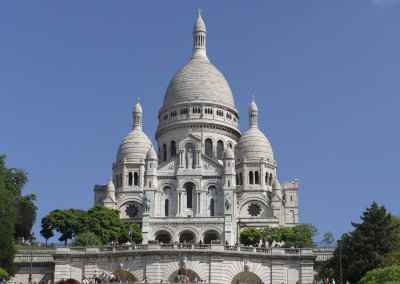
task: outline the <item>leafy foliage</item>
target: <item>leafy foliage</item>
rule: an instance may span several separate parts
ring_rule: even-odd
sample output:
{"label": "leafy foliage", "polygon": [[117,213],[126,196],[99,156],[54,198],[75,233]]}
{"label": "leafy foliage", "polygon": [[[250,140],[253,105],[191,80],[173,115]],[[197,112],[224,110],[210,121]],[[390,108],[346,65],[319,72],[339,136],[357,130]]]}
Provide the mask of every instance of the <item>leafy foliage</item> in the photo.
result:
{"label": "leafy foliage", "polygon": [[5,164],[6,156],[4,155],[0,155],[0,266],[8,272],[12,277],[16,271],[16,266],[13,262],[15,251],[13,240],[15,236],[17,238],[25,235],[29,236],[31,230],[36,218],[36,213],[37,209],[34,203],[36,197],[34,195],[22,196],[22,188],[28,180],[25,172],[21,169],[7,168]]}
{"label": "leafy foliage", "polygon": [[358,282],[361,284],[377,284],[396,283],[400,283],[400,266],[394,265],[393,266],[389,266],[384,268],[377,268],[367,272],[365,276],[361,278],[362,279]]}
{"label": "leafy foliage", "polygon": [[261,231],[255,228],[247,228],[242,231],[240,235],[240,242],[245,245],[250,246],[248,245],[253,245],[258,244],[261,239]]}
{"label": "leafy foliage", "polygon": [[0,269],[0,280],[7,278],[8,278],[8,274],[7,271],[1,268]]}
{"label": "leafy foliage", "polygon": [[333,234],[329,231],[323,235],[323,242],[324,242],[329,246],[333,243],[334,243],[335,240]]}
{"label": "leafy foliage", "polygon": [[352,223],[355,229],[349,234],[343,234],[341,239],[340,246],[335,250],[334,255],[324,266],[320,273],[320,277],[324,278],[330,276],[322,274],[333,270],[335,278],[338,278],[339,272],[339,251],[341,246],[342,252],[342,260],[343,276],[344,280],[356,283],[369,271],[378,267],[384,260],[386,255],[397,248],[399,244],[399,237],[397,225],[393,224],[391,215],[387,213],[384,206],[379,207],[374,201],[369,209],[368,207],[361,217],[362,223]]}
{"label": "leafy foliage", "polygon": [[292,228],[284,227],[268,227],[261,229],[261,233],[263,241],[267,241],[270,246],[275,242],[277,243],[284,242],[284,247],[292,247],[292,246],[301,248],[308,247],[313,247],[314,243],[313,239],[317,232],[318,231],[314,225],[310,224],[299,224]]}
{"label": "leafy foliage", "polygon": [[75,237],[72,243],[73,246],[85,246],[83,247],[90,246],[97,246],[102,244],[100,238],[95,235],[94,233],[88,231],[79,234]]}
{"label": "leafy foliage", "polygon": [[[129,232],[131,225],[129,221],[119,219],[119,210],[114,210],[101,206],[97,205],[87,211],[75,209],[58,210],[58,209],[51,212],[42,219],[42,226],[41,235],[47,239],[53,236],[53,230],[55,230],[61,234],[60,241],[64,241],[66,245],[68,240],[85,232],[90,232],[97,236],[102,244],[106,244],[112,241],[126,242],[130,239]],[[139,244],[142,240],[142,236],[140,228],[136,223],[133,232],[133,239]]]}
{"label": "leafy foliage", "polygon": [[400,251],[398,250],[394,251],[392,251],[385,255],[385,258],[380,265],[381,269],[382,268],[394,265],[400,266]]}

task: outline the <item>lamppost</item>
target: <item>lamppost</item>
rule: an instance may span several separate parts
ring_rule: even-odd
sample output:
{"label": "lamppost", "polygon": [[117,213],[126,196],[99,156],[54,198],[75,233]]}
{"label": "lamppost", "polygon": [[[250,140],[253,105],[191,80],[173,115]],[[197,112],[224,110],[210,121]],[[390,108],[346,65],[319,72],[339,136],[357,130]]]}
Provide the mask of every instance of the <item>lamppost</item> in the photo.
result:
{"label": "lamppost", "polygon": [[30,271],[28,280],[29,282],[27,283],[32,283],[32,270],[33,254],[33,246],[35,242],[36,239],[34,233],[32,233],[29,239],[30,240],[31,250],[30,268]]}
{"label": "lamppost", "polygon": [[343,284],[342,269],[342,251],[341,240],[340,238],[337,242],[337,243],[339,247],[339,262],[340,268],[339,266],[340,270],[340,284]]}

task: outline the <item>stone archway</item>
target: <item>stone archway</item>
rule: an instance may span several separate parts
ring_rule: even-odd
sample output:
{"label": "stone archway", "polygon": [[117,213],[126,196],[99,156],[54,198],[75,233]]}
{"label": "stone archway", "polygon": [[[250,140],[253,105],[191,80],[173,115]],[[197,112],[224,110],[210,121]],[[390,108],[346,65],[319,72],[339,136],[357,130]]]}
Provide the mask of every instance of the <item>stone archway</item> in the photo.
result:
{"label": "stone archway", "polygon": [[245,271],[246,272],[242,272],[236,275],[231,282],[231,284],[236,284],[238,283],[243,284],[247,284],[262,283],[261,279],[255,274],[251,272]]}
{"label": "stone archway", "polygon": [[217,232],[212,230],[213,231],[208,231],[204,234],[203,239],[203,243],[206,244],[210,244],[221,243],[220,236]]}
{"label": "stone archway", "polygon": [[121,283],[129,282],[130,283],[139,281],[140,280],[136,277],[130,272],[126,270],[121,270],[121,269],[113,273],[115,277],[119,277],[121,281]]}
{"label": "stone archway", "polygon": [[166,244],[170,243],[172,239],[170,234],[166,231],[161,230],[163,231],[158,231],[155,235],[155,240],[157,240],[161,245],[161,243]]}
{"label": "stone archway", "polygon": [[187,242],[185,243],[190,243],[191,241],[196,240],[196,236],[195,233],[189,230],[185,230],[181,232],[179,236],[179,242],[182,243]]}
{"label": "stone archway", "polygon": [[188,269],[179,269],[172,273],[168,279],[169,282],[172,283],[194,283],[193,279],[194,280],[196,277],[197,281],[197,282],[201,280],[208,280],[206,279],[201,279],[197,273],[192,270]]}

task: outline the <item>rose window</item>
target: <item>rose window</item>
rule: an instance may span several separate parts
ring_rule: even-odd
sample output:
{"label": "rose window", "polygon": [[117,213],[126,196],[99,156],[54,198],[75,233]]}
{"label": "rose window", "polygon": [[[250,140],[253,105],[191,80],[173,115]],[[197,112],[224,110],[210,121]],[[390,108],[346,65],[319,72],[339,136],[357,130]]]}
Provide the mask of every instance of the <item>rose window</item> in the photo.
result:
{"label": "rose window", "polygon": [[133,218],[137,215],[138,211],[138,209],[135,205],[131,204],[128,207],[127,205],[125,212],[128,217]]}
{"label": "rose window", "polygon": [[261,211],[261,207],[256,203],[251,203],[253,204],[249,205],[248,210],[249,215],[253,216],[251,217],[255,217],[259,215],[260,215]]}

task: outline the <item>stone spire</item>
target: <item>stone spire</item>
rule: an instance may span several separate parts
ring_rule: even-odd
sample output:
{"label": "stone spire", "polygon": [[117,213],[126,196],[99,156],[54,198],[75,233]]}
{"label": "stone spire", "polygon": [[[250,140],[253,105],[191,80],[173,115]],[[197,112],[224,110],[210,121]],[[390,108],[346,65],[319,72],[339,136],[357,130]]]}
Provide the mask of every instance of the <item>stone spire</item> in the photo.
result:
{"label": "stone spire", "polygon": [[195,23],[194,25],[193,32],[193,53],[192,58],[207,58],[206,53],[206,28],[203,20],[201,16],[202,9],[198,9],[198,18]]}
{"label": "stone spire", "polygon": [[249,128],[254,127],[258,128],[257,117],[258,119],[258,110],[257,105],[256,105],[254,100],[254,96],[252,96],[252,101],[249,107],[248,113],[249,115]]}
{"label": "stone spire", "polygon": [[137,103],[134,108],[133,113],[133,129],[142,129],[142,117],[143,113],[142,108],[139,102],[139,96],[137,99]]}

